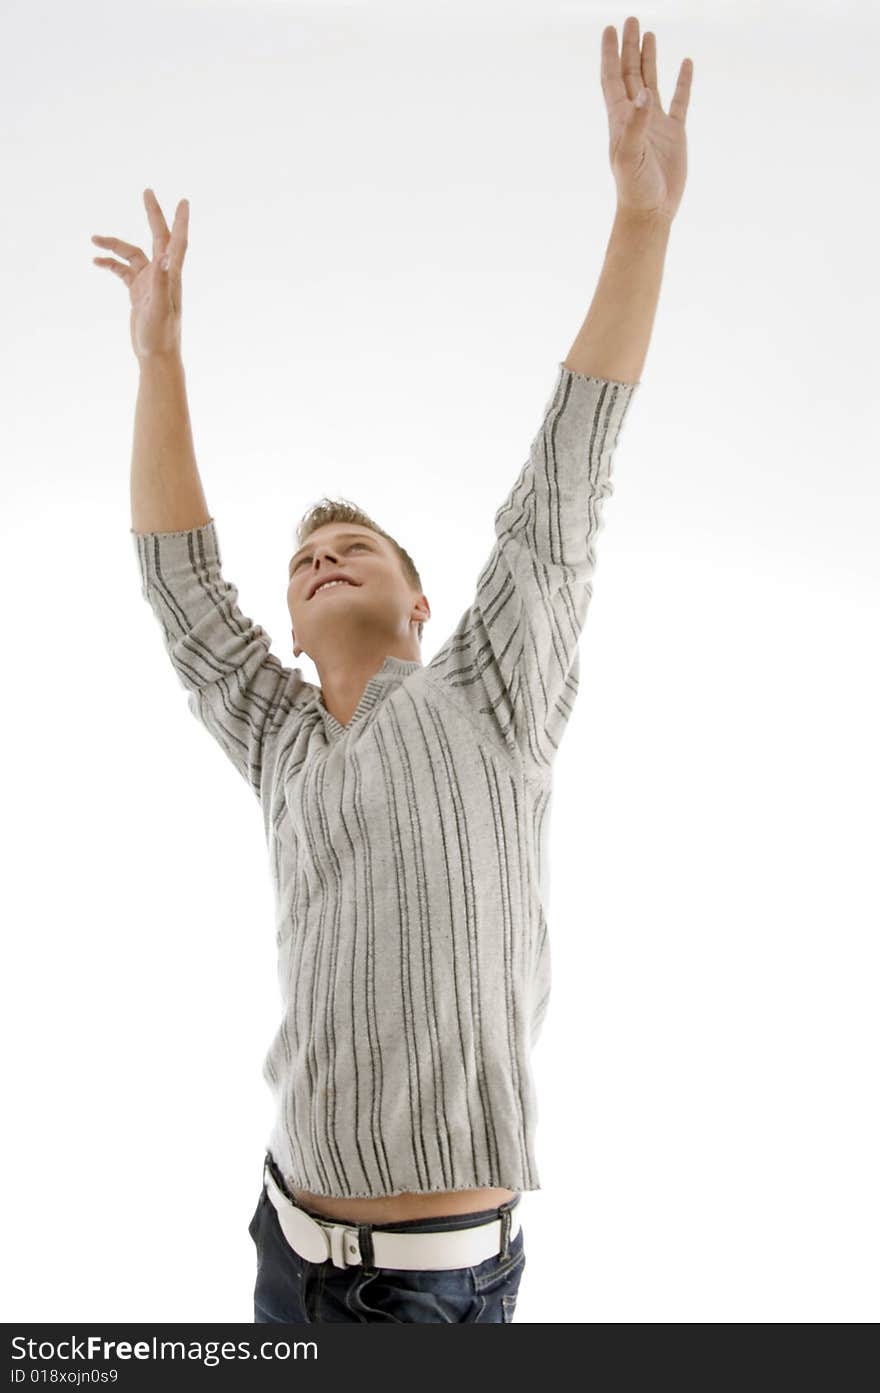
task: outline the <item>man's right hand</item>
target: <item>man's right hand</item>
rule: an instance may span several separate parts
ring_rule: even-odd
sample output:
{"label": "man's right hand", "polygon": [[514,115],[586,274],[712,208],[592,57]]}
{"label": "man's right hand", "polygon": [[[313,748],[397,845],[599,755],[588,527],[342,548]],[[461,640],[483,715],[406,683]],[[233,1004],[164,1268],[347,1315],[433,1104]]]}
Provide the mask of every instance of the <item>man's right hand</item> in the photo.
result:
{"label": "man's right hand", "polygon": [[[150,357],[179,354],[181,345],[182,267],[188,243],[189,202],[185,198],[178,203],[171,233],[155,195],[149,188],[144,191],[144,201],[153,237],[152,260],[138,247],[115,238],[93,235],[91,240],[98,245],[107,248],[125,261],[94,257],[95,264],[111,270],[129,287],[131,303],[131,341],[138,362]],[[167,270],[162,264],[167,259]]]}

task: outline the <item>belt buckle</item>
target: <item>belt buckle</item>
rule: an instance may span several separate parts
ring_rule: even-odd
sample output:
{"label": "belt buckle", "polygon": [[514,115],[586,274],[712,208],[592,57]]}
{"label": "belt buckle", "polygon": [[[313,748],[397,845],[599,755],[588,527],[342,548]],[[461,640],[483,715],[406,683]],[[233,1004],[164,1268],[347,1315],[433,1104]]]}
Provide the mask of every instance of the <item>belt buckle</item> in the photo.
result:
{"label": "belt buckle", "polygon": [[328,1240],[329,1254],[335,1266],[342,1268],[360,1263],[361,1261],[359,1238],[357,1230],[338,1223],[317,1221],[323,1230]]}
{"label": "belt buckle", "polygon": [[358,1231],[342,1224],[318,1219],[295,1205],[290,1205],[280,1217],[282,1229],[294,1247],[309,1262],[322,1262],[330,1258],[336,1267],[343,1268],[361,1261]]}
{"label": "belt buckle", "polygon": [[357,1230],[343,1225],[317,1219],[296,1206],[291,1204],[279,1217],[282,1230],[297,1252],[308,1261],[317,1263],[331,1259],[336,1267],[344,1268],[361,1261]]}
{"label": "belt buckle", "polygon": [[264,1181],[277,1212],[282,1233],[291,1245],[307,1262],[321,1262],[331,1258],[335,1266],[343,1268],[361,1262],[358,1230],[344,1224],[316,1218],[292,1201],[277,1184],[268,1169],[264,1176]]}

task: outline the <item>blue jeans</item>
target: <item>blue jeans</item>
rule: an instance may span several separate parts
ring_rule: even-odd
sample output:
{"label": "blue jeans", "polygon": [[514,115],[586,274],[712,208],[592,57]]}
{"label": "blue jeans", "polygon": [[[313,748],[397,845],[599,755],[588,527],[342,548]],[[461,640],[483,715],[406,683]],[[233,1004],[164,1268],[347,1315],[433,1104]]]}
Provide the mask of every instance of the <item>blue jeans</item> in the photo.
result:
{"label": "blue jeans", "polygon": [[[442,1270],[410,1270],[378,1268],[363,1263],[340,1269],[329,1259],[317,1263],[304,1260],[286,1241],[274,1207],[264,1186],[248,1229],[257,1251],[258,1268],[254,1294],[254,1319],[256,1323],[376,1322],[499,1323],[512,1321],[525,1258],[521,1225],[505,1254],[497,1253],[476,1266]],[[370,1251],[369,1237],[374,1230],[423,1233],[455,1230],[500,1218],[521,1201],[519,1196],[499,1207],[471,1213],[378,1224],[358,1224],[361,1252]],[[307,1209],[314,1218],[327,1218]],[[273,1176],[279,1184],[277,1169],[272,1168]]]}

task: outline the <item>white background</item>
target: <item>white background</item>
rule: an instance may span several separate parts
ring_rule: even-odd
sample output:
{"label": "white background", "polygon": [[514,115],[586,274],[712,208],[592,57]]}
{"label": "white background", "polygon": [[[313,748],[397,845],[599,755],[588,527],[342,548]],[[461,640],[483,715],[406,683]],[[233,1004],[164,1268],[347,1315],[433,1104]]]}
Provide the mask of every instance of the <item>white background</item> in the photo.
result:
{"label": "white background", "polygon": [[[182,339],[197,456],[228,577],[286,665],[294,665],[285,590],[296,521],[324,493],[356,500],[413,554],[432,608],[422,653],[429,662],[466,607],[493,540],[493,516],[515,479],[595,288],[615,210],[599,64],[602,28],[630,10],[553,0],[349,3],[81,3],[6,5],[0,45],[3,164],[0,562],[4,595],[3,1154],[4,1320],[251,1321],[255,1254],[246,1228],[257,1201],[272,1105],[260,1068],[279,1017],[268,859],[254,798],[189,710],[135,576],[128,480],[137,379],[125,285],[93,264],[92,232],[151,246],[141,192],[153,186],[170,224],[179,198],[191,200]],[[522,1322],[874,1321],[878,1319],[878,597],[876,166],[878,19],[869,4],[645,3],[635,13],[657,36],[660,92],[667,110],[682,57],[693,58],[688,185],[672,232],[650,353],[619,444],[582,648],[580,693],[558,759],[551,835],[553,996],[534,1060],[541,1188],[521,1201],[527,1260],[515,1319]]]}

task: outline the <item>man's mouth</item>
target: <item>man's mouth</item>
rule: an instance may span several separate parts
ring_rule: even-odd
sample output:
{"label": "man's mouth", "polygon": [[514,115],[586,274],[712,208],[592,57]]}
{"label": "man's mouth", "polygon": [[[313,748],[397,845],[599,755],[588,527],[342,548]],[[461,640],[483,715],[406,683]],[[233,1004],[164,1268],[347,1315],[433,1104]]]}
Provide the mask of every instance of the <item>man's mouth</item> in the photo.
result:
{"label": "man's mouth", "polygon": [[354,583],[344,580],[334,580],[321,585],[316,589],[312,598],[316,595],[332,588],[340,586],[353,586]]}

